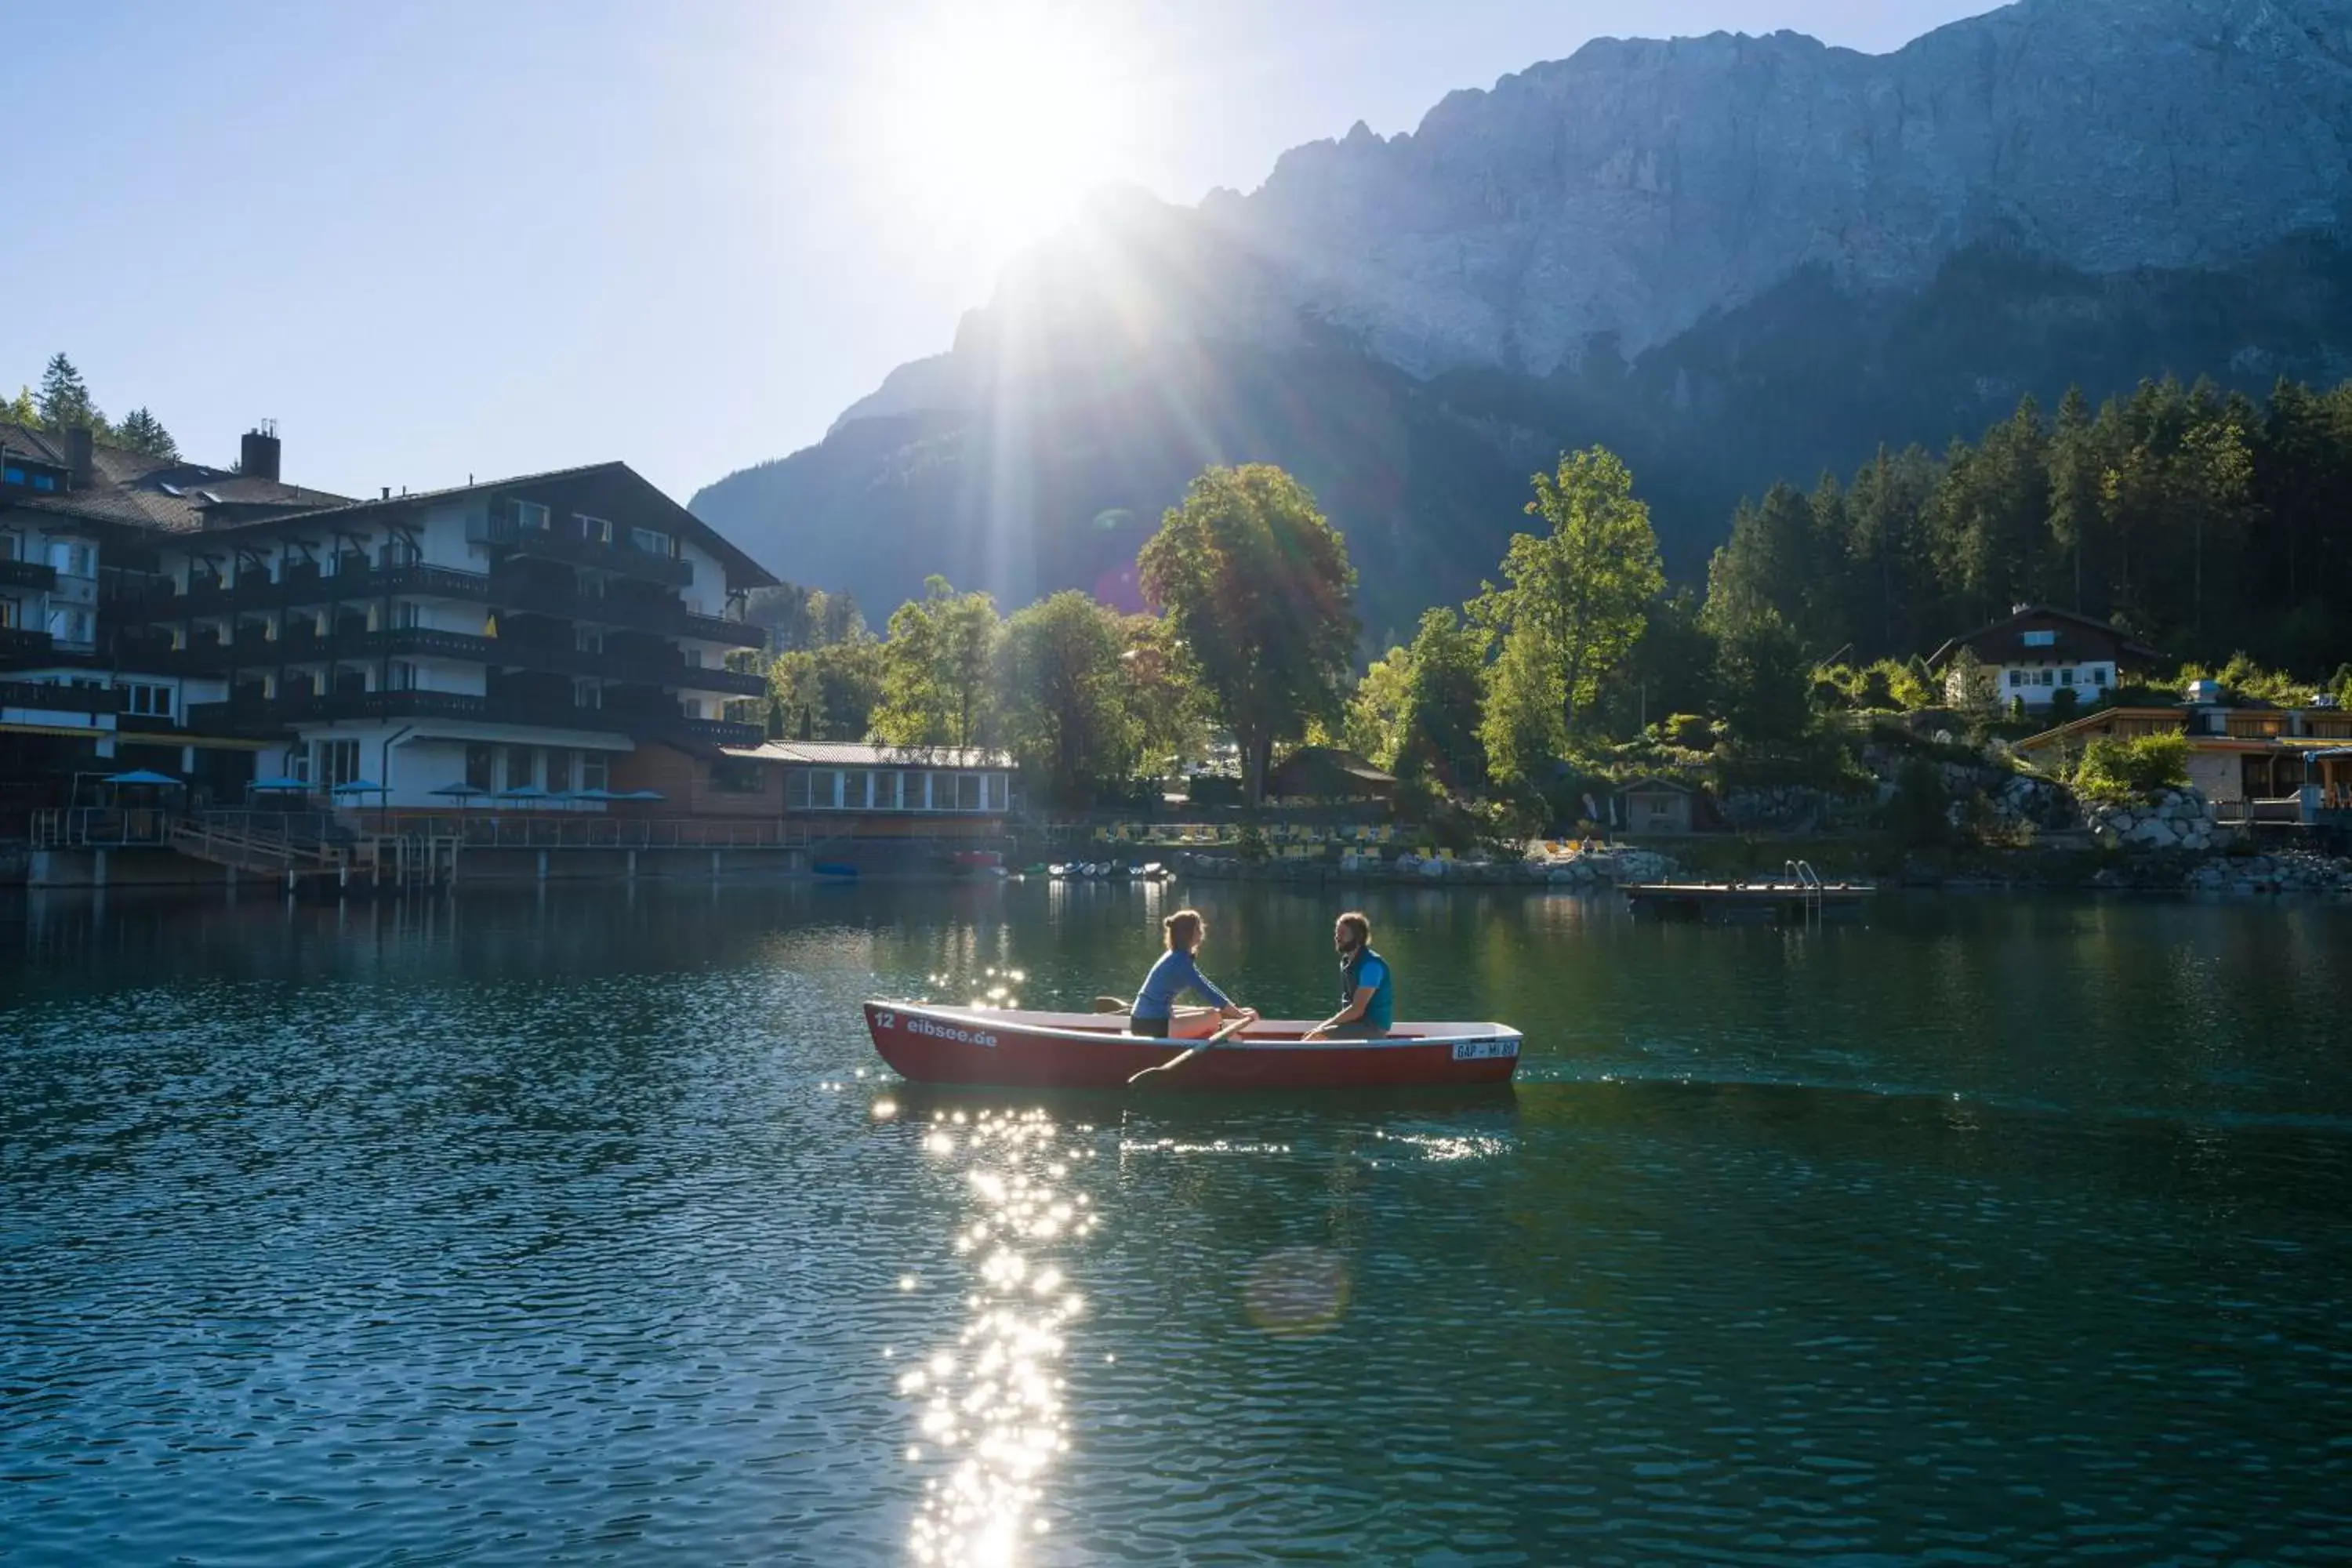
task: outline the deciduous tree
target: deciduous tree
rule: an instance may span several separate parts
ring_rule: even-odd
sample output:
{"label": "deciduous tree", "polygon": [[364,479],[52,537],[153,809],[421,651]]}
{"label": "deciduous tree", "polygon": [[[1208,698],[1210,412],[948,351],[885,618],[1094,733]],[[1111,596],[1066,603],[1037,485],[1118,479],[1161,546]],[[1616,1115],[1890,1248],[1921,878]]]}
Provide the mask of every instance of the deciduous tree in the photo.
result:
{"label": "deciduous tree", "polygon": [[876,737],[886,743],[907,746],[987,744],[993,737],[995,718],[992,668],[1002,626],[991,596],[984,593],[958,594],[944,577],[935,574],[926,580],[924,599],[905,603],[891,616],[882,650],[880,695],[869,723]]}
{"label": "deciduous tree", "polygon": [[1341,684],[1359,631],[1352,607],[1355,576],[1342,539],[1323,517],[1308,491],[1277,467],[1249,465],[1208,470],[1192,481],[1181,505],[1170,510],[1140,554],[1142,585],[1150,602],[1162,609],[1218,720],[1232,732],[1242,754],[1246,801],[1257,805],[1275,743],[1302,736],[1309,719],[1337,719]]}

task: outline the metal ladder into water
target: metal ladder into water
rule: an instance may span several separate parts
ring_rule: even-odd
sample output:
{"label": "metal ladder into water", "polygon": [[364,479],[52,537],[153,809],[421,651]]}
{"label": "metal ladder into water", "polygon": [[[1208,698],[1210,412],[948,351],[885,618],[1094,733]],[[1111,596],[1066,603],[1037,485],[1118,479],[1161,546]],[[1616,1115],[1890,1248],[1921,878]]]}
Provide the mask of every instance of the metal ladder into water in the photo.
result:
{"label": "metal ladder into water", "polygon": [[1796,887],[1801,919],[1808,924],[1820,925],[1825,921],[1825,884],[1807,859],[1791,859],[1784,862],[1784,874]]}

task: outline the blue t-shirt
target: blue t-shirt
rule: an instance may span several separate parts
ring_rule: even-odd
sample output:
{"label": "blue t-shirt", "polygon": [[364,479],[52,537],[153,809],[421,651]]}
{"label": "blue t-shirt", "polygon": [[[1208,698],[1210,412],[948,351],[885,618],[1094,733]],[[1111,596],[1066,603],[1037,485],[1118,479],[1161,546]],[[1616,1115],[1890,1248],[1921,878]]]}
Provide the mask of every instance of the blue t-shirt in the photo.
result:
{"label": "blue t-shirt", "polygon": [[1353,1002],[1357,990],[1372,986],[1375,992],[1362,1014],[1362,1023],[1385,1031],[1393,1026],[1393,990],[1391,972],[1383,958],[1366,947],[1341,964],[1340,1003],[1343,1008]]}
{"label": "blue t-shirt", "polygon": [[1131,1007],[1131,1015],[1138,1018],[1164,1018],[1171,1016],[1178,995],[1189,987],[1222,1008],[1233,1004],[1201,973],[1191,952],[1171,949],[1161,955],[1150,972]]}

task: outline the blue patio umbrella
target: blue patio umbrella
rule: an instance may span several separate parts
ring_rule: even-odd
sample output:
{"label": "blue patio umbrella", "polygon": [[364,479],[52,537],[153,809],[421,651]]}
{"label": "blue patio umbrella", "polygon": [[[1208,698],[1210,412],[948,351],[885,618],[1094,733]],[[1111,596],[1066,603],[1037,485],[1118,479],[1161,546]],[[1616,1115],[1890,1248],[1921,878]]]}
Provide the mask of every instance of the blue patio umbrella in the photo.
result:
{"label": "blue patio umbrella", "polygon": [[252,793],[308,793],[310,787],[307,782],[281,775],[254,781],[248,787]]}
{"label": "blue patio umbrella", "polygon": [[465,783],[458,783],[440,786],[427,793],[433,795],[453,797],[462,800],[487,795],[488,792]]}
{"label": "blue patio umbrella", "polygon": [[334,786],[330,793],[337,796],[387,793],[384,786],[362,778],[354,780]]}
{"label": "blue patio umbrella", "polygon": [[112,785],[150,786],[154,787],[184,787],[183,781],[151,770],[134,770],[107,777],[100,782]]}
{"label": "blue patio umbrella", "polygon": [[498,792],[491,798],[502,801],[540,801],[551,798],[544,787],[535,784],[530,784],[510,787]]}
{"label": "blue patio umbrella", "polygon": [[661,792],[646,788],[641,788],[621,793],[612,797],[621,801],[662,802],[667,798]]}

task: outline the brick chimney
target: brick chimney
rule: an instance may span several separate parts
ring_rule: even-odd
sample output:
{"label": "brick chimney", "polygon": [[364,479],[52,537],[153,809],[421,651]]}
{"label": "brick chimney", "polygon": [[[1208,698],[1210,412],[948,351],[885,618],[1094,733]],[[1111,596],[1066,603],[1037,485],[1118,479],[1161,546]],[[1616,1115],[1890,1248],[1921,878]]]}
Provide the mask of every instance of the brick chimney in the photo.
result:
{"label": "brick chimney", "polygon": [[87,425],[70,427],[65,432],[68,489],[84,489],[94,488],[97,481],[94,453],[94,432]]}
{"label": "brick chimney", "polygon": [[241,437],[239,469],[242,474],[278,482],[281,475],[281,444],[273,421],[265,420]]}

